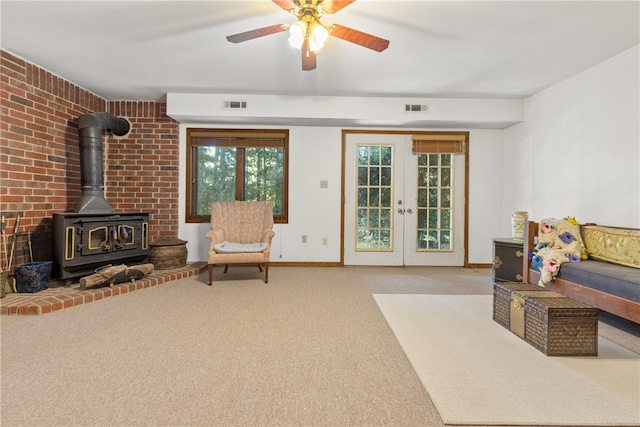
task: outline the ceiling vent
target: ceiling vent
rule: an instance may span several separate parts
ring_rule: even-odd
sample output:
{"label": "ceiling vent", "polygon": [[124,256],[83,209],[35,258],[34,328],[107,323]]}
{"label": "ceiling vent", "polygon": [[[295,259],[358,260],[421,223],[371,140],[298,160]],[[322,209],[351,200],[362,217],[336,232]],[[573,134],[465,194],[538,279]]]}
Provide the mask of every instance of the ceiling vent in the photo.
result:
{"label": "ceiling vent", "polygon": [[245,101],[224,101],[224,109],[233,109],[231,110],[240,109],[247,109],[247,102]]}
{"label": "ceiling vent", "polygon": [[429,105],[423,104],[405,104],[405,111],[408,112],[423,112],[428,113],[429,111]]}

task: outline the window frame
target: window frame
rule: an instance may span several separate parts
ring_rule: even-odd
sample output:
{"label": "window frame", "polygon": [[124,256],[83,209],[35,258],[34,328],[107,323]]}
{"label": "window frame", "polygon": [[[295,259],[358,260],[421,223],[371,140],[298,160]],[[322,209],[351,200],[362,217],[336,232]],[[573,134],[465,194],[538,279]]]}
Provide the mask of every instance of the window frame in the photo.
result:
{"label": "window frame", "polygon": [[[194,151],[200,147],[216,146],[221,147],[231,147],[242,150],[249,148],[283,148],[283,215],[274,216],[274,223],[288,224],[288,177],[289,155],[289,129],[230,129],[208,128],[187,128],[186,133],[186,208],[185,223],[199,223],[210,222],[210,215],[201,215],[197,213],[197,182],[195,178],[198,172],[197,167],[197,156],[194,156]],[[236,179],[236,200],[242,200],[243,190],[243,179]],[[236,169],[242,166],[237,164]]]}

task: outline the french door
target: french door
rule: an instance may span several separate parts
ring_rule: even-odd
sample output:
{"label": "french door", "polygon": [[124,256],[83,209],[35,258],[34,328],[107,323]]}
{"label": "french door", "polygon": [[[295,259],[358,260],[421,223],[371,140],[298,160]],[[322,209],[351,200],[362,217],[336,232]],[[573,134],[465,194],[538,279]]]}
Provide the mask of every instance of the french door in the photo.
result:
{"label": "french door", "polygon": [[411,134],[345,132],[345,166],[344,265],[381,265],[394,266],[401,265],[464,266],[464,229],[465,161],[464,154],[438,153],[412,153],[412,138]]}

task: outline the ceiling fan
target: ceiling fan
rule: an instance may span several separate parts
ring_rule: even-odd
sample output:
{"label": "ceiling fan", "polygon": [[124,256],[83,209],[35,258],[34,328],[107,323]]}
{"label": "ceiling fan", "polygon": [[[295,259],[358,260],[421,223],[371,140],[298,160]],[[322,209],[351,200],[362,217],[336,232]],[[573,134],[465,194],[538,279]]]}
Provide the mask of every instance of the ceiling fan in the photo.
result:
{"label": "ceiling fan", "polygon": [[302,50],[302,69],[308,71],[316,68],[316,54],[324,45],[325,40],[330,35],[355,44],[380,52],[386,49],[389,44],[388,40],[337,24],[326,26],[319,21],[322,16],[333,14],[354,2],[355,0],[338,1],[334,0],[272,0],[277,5],[296,16],[298,20],[291,25],[279,24],[269,26],[232,35],[226,37],[229,42],[238,43],[289,30],[290,34],[289,43]]}

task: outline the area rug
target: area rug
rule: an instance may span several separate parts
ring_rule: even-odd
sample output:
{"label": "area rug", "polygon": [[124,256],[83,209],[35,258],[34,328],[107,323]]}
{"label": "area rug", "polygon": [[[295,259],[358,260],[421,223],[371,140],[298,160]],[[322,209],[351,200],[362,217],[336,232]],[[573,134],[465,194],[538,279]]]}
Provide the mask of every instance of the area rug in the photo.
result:
{"label": "area rug", "polygon": [[640,425],[640,356],[603,338],[599,337],[599,355],[595,357],[548,357],[492,320],[492,296],[471,296],[396,294],[389,295],[375,294],[374,298],[446,425],[598,425],[633,426]]}

